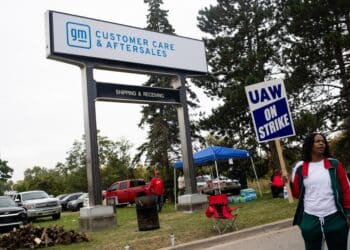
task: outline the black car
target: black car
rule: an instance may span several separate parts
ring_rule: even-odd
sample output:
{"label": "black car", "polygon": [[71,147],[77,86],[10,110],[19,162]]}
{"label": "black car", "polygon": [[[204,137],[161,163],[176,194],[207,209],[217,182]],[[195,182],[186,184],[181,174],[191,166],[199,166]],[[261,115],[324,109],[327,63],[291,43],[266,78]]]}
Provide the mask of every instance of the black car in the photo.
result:
{"label": "black car", "polygon": [[61,207],[62,205],[62,210],[67,210],[67,206],[68,202],[78,199],[83,193],[84,192],[79,192],[75,193],[72,193],[68,194],[63,198],[60,200]]}
{"label": "black car", "polygon": [[84,193],[79,197],[78,198],[78,199],[68,202],[67,207],[67,209],[74,212],[75,211],[79,211],[84,205],[84,201],[87,197],[88,199],[88,193]]}
{"label": "black car", "polygon": [[55,197],[58,199],[61,200],[69,194],[61,194]]}
{"label": "black car", "polygon": [[23,224],[27,224],[27,215],[25,209],[21,207],[18,207],[16,203],[10,197],[6,196],[0,196],[0,229],[12,229],[13,227],[17,227]]}

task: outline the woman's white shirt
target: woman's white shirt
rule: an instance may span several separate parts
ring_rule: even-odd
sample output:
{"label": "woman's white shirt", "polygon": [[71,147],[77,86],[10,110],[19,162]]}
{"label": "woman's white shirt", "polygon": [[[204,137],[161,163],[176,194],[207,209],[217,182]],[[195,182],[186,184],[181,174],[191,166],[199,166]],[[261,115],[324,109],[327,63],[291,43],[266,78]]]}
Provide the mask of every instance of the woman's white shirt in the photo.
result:
{"label": "woman's white shirt", "polygon": [[309,162],[308,176],[304,180],[305,191],[304,200],[304,211],[308,214],[320,217],[324,217],[331,214],[335,213],[337,210],[334,196],[333,191],[331,185],[331,180],[329,170],[325,169],[324,164],[324,159],[319,162]]}

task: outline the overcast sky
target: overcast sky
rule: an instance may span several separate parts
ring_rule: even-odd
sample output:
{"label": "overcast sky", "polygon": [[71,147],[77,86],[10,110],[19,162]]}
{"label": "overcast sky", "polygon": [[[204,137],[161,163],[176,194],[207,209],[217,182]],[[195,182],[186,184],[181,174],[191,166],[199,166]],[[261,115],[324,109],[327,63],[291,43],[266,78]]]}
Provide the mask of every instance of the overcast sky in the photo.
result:
{"label": "overcast sky", "polygon": [[[84,133],[81,76],[80,69],[76,66],[52,60],[46,59],[45,44],[45,30],[44,13],[48,10],[53,10],[142,28],[146,26],[147,5],[141,0],[101,0],[97,1],[85,0],[13,0],[2,1],[0,9],[1,37],[0,41],[1,71],[0,96],[0,159],[8,161],[9,166],[14,169],[13,181],[23,179],[23,171],[35,165],[50,168],[54,167],[57,162],[64,162],[67,153],[75,140],[80,138]],[[96,106],[97,122],[97,127],[102,134],[114,140],[126,138],[137,147],[143,142],[146,134],[136,126],[140,120],[140,114],[141,106],[136,104],[98,102]],[[168,18],[177,35],[199,39],[204,36],[197,27],[197,17],[199,9],[217,2],[214,0],[165,0],[162,9],[169,10]],[[95,76],[96,80],[119,83],[141,85],[147,78],[142,75],[121,74],[106,72],[96,72]]]}

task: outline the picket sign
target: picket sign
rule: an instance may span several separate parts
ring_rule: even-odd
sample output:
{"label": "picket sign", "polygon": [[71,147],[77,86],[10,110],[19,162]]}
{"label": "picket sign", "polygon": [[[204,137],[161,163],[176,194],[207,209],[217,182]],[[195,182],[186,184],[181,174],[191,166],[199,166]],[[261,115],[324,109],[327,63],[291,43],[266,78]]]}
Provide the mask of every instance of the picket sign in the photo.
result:
{"label": "picket sign", "polygon": [[263,82],[251,85],[245,87],[246,94],[247,96],[251,114],[253,119],[254,127],[257,137],[259,143],[287,137],[295,135],[293,123],[289,107],[283,80],[270,80],[272,81]]}
{"label": "picket sign", "polygon": [[[258,142],[260,143],[274,140],[276,147],[283,176],[288,176],[279,139],[295,135],[295,132],[291,114],[289,109],[288,102],[284,85],[283,80],[277,79],[276,80],[266,81],[247,86],[245,88],[246,93],[248,100],[250,111],[252,115],[253,122]],[[288,199],[290,203],[293,201],[288,178],[286,185],[288,193]]]}

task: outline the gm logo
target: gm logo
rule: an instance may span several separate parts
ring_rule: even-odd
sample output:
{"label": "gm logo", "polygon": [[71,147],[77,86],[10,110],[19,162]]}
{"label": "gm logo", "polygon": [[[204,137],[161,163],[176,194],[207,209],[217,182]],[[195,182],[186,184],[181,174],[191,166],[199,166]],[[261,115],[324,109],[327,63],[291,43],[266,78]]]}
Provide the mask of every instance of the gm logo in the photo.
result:
{"label": "gm logo", "polygon": [[90,28],[88,25],[70,22],[66,22],[66,28],[67,42],[68,46],[82,48],[90,49],[91,47],[91,35]]}

